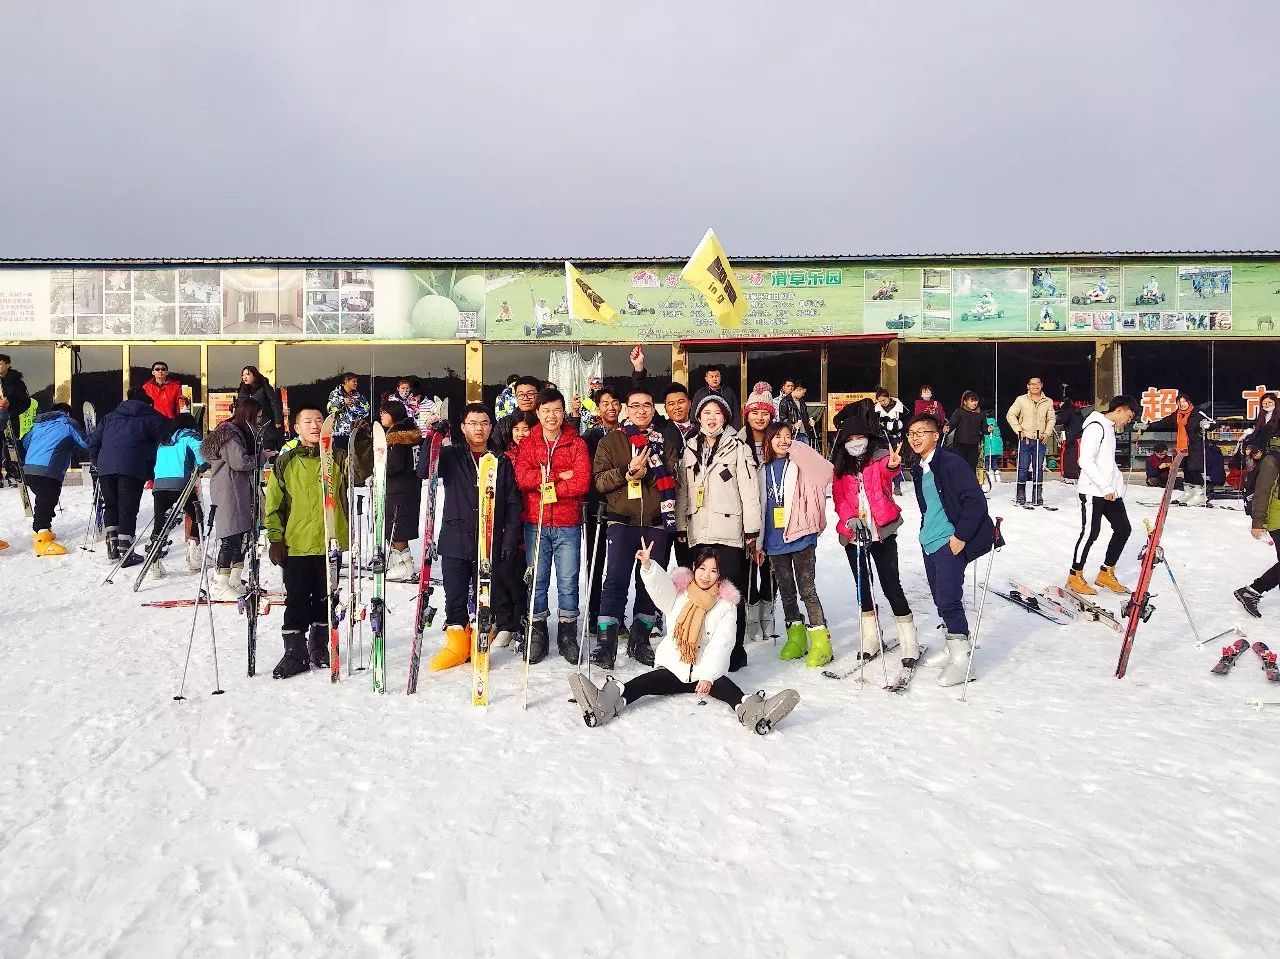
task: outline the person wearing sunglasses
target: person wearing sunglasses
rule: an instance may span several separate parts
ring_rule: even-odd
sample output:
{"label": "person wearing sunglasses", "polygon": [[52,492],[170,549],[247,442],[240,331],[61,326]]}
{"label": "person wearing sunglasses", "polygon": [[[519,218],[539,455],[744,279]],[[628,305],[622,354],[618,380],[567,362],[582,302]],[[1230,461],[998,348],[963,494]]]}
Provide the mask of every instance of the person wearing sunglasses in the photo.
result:
{"label": "person wearing sunglasses", "polygon": [[183,400],[182,387],[178,381],[169,379],[169,371],[166,363],[156,361],[151,368],[151,378],[143,386],[143,390],[151,399],[155,411],[169,420],[174,420],[181,411]]}

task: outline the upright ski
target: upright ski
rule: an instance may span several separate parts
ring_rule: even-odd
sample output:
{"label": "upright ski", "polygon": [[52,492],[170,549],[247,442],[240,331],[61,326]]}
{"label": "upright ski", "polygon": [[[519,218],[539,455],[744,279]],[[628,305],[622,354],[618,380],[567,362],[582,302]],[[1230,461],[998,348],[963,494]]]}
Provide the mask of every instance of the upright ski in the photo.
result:
{"label": "upright ski", "polygon": [[386,477],[388,448],[385,430],[381,423],[375,420],[373,424],[373,478],[372,497],[373,555],[371,562],[373,577],[373,589],[369,607],[371,638],[370,665],[374,692],[386,693],[386,672],[385,649],[386,615],[384,594],[386,563],[385,523]]}
{"label": "upright ski", "polygon": [[262,489],[264,466],[262,443],[262,428],[254,433],[254,470],[251,477],[250,501],[252,514],[252,524],[247,535],[247,547],[245,557],[246,591],[240,602],[240,610],[245,614],[246,626],[247,676],[252,677],[256,674],[257,627],[261,601],[266,591],[262,588],[259,543],[261,536],[263,517]]}
{"label": "upright ski", "polygon": [[327,573],[326,580],[328,596],[326,605],[330,645],[331,682],[336,683],[340,678],[339,610],[339,569],[341,561],[341,548],[336,533],[336,518],[333,434],[335,414],[330,413],[322,424],[320,442],[320,477],[323,501],[324,531],[327,553]]}
{"label": "upright ski", "polygon": [[1148,539],[1143,551],[1139,575],[1133,591],[1122,610],[1122,615],[1128,619],[1121,651],[1115,672],[1116,678],[1123,678],[1126,673],[1138,626],[1149,619],[1155,609],[1150,603],[1150,582],[1159,554],[1159,544],[1177,478],[1179,468],[1186,454],[1178,453],[1170,465],[1168,481],[1157,514],[1155,523],[1148,534]]}
{"label": "upright ski", "polygon": [[422,640],[426,628],[430,626],[435,612],[430,605],[432,588],[431,569],[436,554],[435,537],[435,520],[439,457],[445,436],[444,432],[433,429],[430,434],[427,467],[427,505],[422,538],[422,556],[409,665],[409,671],[406,693],[412,695],[416,693],[420,668]]}
{"label": "upright ski", "polygon": [[474,706],[488,706],[488,690],[491,620],[492,553],[495,515],[498,462],[495,453],[487,452],[479,460],[477,468],[478,502],[477,533],[476,625],[473,633],[472,646],[473,679],[472,694]]}

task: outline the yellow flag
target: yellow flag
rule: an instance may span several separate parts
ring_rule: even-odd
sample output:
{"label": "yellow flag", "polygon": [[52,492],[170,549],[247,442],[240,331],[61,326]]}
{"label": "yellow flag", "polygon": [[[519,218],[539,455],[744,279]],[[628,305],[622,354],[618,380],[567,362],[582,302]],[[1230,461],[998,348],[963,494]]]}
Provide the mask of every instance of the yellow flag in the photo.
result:
{"label": "yellow flag", "polygon": [[618,312],[606,303],[575,267],[569,262],[565,260],[566,294],[571,318],[614,326],[618,324]]}
{"label": "yellow flag", "polygon": [[681,273],[686,282],[703,294],[721,326],[732,328],[740,327],[749,306],[725,253],[713,230],[709,229]]}

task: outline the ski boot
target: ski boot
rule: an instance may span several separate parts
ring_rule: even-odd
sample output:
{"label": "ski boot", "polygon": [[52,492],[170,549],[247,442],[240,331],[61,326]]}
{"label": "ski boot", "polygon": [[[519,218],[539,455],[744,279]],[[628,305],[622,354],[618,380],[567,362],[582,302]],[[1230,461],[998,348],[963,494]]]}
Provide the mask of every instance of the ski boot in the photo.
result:
{"label": "ski boot", "polygon": [[916,667],[920,652],[916,629],[912,614],[894,618],[902,658],[901,662],[904,667],[912,668]]}
{"label": "ski boot", "polygon": [[107,559],[112,562],[117,561],[120,557],[120,553],[118,541],[118,528],[114,527],[106,527],[103,531],[103,537],[106,550]]}
{"label": "ski boot", "polygon": [[576,666],[580,657],[580,648],[577,636],[577,620],[566,620],[562,619],[558,621],[557,642],[557,651],[567,662]]}
{"label": "ski boot", "polygon": [[307,643],[301,632],[294,630],[283,631],[284,655],[272,671],[273,678],[279,679],[291,677],[308,671],[310,666],[307,650]]}
{"label": "ski boot", "polygon": [[655,654],[650,642],[653,626],[638,615],[632,622],[628,636],[627,651],[629,657],[646,666],[653,666],[655,659]]}
{"label": "ski boot", "polygon": [[[1089,596],[1097,594],[1097,590],[1091,587],[1083,575],[1082,570],[1071,569],[1066,584],[1066,588],[1070,591],[1082,596]],[[1101,571],[1098,576],[1101,577]]]}
{"label": "ski boot", "polygon": [[237,597],[247,594],[247,586],[242,582],[243,568],[243,562],[232,565],[229,570],[228,585],[235,592]]}
{"label": "ski boot", "polygon": [[116,538],[117,557],[127,555],[121,568],[129,568],[143,564],[144,558],[136,550],[131,551],[134,541],[134,536],[127,534],[118,534]]}
{"label": "ski boot", "polygon": [[619,638],[618,623],[611,621],[600,623],[596,639],[591,654],[591,664],[606,670],[614,669]]}
{"label": "ski boot", "polygon": [[464,664],[470,659],[471,645],[471,626],[451,625],[446,627],[445,646],[433,656],[428,667],[431,672],[440,671]]}
{"label": "ski boot", "polygon": [[790,688],[784,690],[766,699],[763,690],[749,695],[735,708],[735,712],[742,726],[764,736],[798,704],[800,698],[798,693]]}
{"label": "ski boot", "polygon": [[964,682],[969,671],[969,666],[972,650],[970,637],[965,634],[946,633],[946,645],[950,659],[938,679],[938,685],[945,687],[959,685]]}
{"label": "ski boot", "polygon": [[529,665],[535,665],[544,660],[549,650],[549,631],[547,619],[534,620],[532,631],[530,647],[528,651],[528,661]]}
{"label": "ski boot", "polygon": [[415,570],[411,551],[406,547],[405,549],[391,549],[385,576],[388,582],[414,582],[419,578]]}
{"label": "ski boot", "polygon": [[513,630],[509,629],[499,629],[496,633],[491,643],[491,648],[505,648],[510,646],[515,634]]}
{"label": "ski boot", "polygon": [[231,585],[229,580],[230,574],[230,569],[220,569],[215,571],[209,590],[210,598],[215,601],[238,601],[240,594]]}
{"label": "ski boot", "polygon": [[807,651],[807,631],[804,622],[787,623],[786,630],[786,639],[779,653],[779,658],[783,660],[792,660],[804,657]]}
{"label": "ski boot", "polygon": [[859,659],[864,662],[868,662],[880,655],[883,650],[883,639],[875,613],[871,612],[862,612],[860,616],[860,632],[861,642],[859,654]]}
{"label": "ski boot", "polygon": [[826,626],[808,627],[807,632],[809,647],[805,665],[810,668],[819,668],[826,665],[832,661],[833,656],[829,632]]}
{"label": "ski boot", "polygon": [[187,540],[185,544],[185,554],[187,569],[193,572],[199,572],[201,568],[202,556],[201,543],[194,540]]}
{"label": "ski boot", "polygon": [[760,616],[761,607],[759,603],[753,603],[746,606],[746,625],[745,642],[750,643],[762,641],[764,637],[763,628]]}
{"label": "ski boot", "polygon": [[51,556],[66,555],[65,547],[58,543],[52,531],[45,529],[34,534],[34,551],[37,556]]}
{"label": "ski boot", "polygon": [[585,724],[593,728],[605,725],[618,715],[626,704],[623,698],[623,687],[611,676],[607,676],[602,687],[598,689],[583,673],[575,673],[568,678],[573,696],[582,712]]}
{"label": "ski boot", "polygon": [[1127,595],[1131,593],[1131,590],[1123,585],[1118,579],[1115,574],[1114,567],[1102,566],[1094,582],[1096,586],[1104,588],[1121,595]]}
{"label": "ski boot", "polygon": [[307,647],[310,663],[314,669],[330,669],[329,631],[326,624],[315,623],[310,625],[307,636]]}
{"label": "ski boot", "polygon": [[1259,606],[1262,594],[1257,591],[1250,585],[1246,585],[1234,591],[1233,595],[1242,605],[1249,614],[1256,618],[1261,618]]}

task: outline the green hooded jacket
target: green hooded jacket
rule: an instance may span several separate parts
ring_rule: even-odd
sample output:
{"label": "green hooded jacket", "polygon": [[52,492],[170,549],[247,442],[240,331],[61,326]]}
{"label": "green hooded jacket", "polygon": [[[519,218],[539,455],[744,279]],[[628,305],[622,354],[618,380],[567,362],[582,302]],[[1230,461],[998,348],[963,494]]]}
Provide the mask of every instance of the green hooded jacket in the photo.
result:
{"label": "green hooded jacket", "polygon": [[[291,556],[326,555],[319,447],[298,444],[277,456],[267,484],[264,523],[269,543],[284,541]],[[347,499],[347,453],[345,448],[334,447],[335,536],[342,550],[348,548]],[[353,481],[361,485],[371,472],[371,443],[366,432],[363,439],[357,435]]]}

